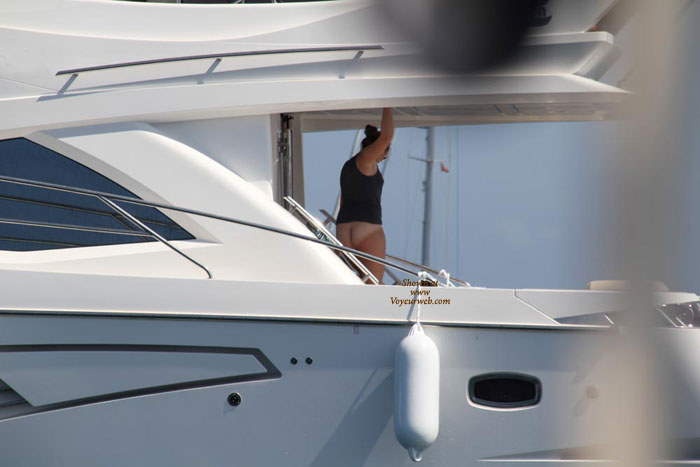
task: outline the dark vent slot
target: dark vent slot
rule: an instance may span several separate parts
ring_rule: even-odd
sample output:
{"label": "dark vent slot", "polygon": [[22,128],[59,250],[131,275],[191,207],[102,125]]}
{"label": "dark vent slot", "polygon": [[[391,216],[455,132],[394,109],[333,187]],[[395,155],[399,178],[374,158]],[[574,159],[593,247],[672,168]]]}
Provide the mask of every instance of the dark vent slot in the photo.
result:
{"label": "dark vent slot", "polygon": [[19,404],[28,403],[25,399],[13,390],[5,383],[0,379],[0,408]]}
{"label": "dark vent slot", "polygon": [[473,377],[469,382],[469,398],[473,403],[484,406],[498,408],[519,408],[537,405],[541,397],[541,385],[540,380],[532,376],[510,373],[492,373]]}

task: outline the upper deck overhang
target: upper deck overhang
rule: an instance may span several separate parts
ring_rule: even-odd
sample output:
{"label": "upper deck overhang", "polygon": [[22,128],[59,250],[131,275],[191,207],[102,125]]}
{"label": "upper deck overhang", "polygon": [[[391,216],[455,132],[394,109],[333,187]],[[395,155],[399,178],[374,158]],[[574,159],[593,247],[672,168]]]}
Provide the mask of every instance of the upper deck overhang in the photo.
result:
{"label": "upper deck overhang", "polygon": [[[498,68],[471,75],[455,75],[427,64],[418,47],[384,24],[374,2],[365,0],[274,5],[187,5],[136,3],[107,0],[6,0],[0,7],[0,137],[22,136],[39,130],[128,121],[173,121],[302,111],[305,131],[354,128],[375,114],[373,110],[386,106],[398,107],[398,125],[445,125],[479,123],[613,119],[629,93],[597,81],[619,54],[610,33],[586,31],[614,5],[614,0],[560,0],[551,4],[551,21],[533,31],[522,44],[516,57]],[[62,75],[61,71],[98,67]],[[142,61],[138,66],[109,66]],[[232,56],[213,58],[217,54]]]}

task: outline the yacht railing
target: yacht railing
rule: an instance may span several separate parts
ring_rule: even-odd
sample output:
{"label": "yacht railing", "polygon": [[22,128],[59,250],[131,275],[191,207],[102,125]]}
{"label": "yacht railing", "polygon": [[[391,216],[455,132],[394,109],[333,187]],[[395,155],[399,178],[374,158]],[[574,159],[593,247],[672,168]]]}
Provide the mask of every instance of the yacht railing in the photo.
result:
{"label": "yacht railing", "polygon": [[[327,241],[336,245],[342,245],[340,241],[315,218],[290,196],[287,196],[282,199],[290,205],[290,212],[298,214],[301,218],[318,238]],[[365,282],[368,280],[375,285],[379,283],[378,279],[370,272],[368,268],[357,259],[352,253],[340,251],[339,255],[347,261],[354,268],[360,273],[361,280]]]}
{"label": "yacht railing", "polygon": [[48,228],[63,230],[81,231],[93,233],[143,237],[150,237],[150,235],[140,232],[136,232],[132,230],[114,229],[110,229],[94,227],[90,227],[66,224],[20,220],[5,218],[0,218],[0,223],[5,224],[20,225],[33,227]]}
{"label": "yacht railing", "polygon": [[215,59],[215,63],[212,67],[216,66],[223,58],[234,57],[255,56],[279,54],[306,53],[329,52],[340,52],[344,51],[357,52],[354,59],[358,59],[365,51],[374,50],[383,50],[383,46],[379,45],[355,45],[351,46],[315,47],[258,50],[205,54],[171,57],[134,61],[61,70],[56,73],[56,76],[72,74],[76,75],[81,73],[95,71],[120,68],[154,64],[196,60]]}
{"label": "yacht railing", "polygon": [[[132,197],[50,183],[5,176],[0,176],[0,182],[41,188],[81,195],[96,197],[120,215],[124,215],[122,211],[128,213],[125,209],[118,206],[115,202],[121,202],[136,205],[179,212],[250,227],[276,233],[314,243],[324,245],[333,250],[349,253],[355,256],[379,263],[419,279],[421,271],[415,271],[395,262],[382,258],[351,248],[314,237],[304,235],[278,228],[234,218],[167,204],[147,201]],[[179,249],[169,241],[151,230],[140,222],[133,223],[142,230],[138,232],[125,230],[123,231],[110,229],[88,228],[95,232],[102,233],[116,233],[152,237],[163,243],[168,247],[205,271],[209,279],[214,278],[209,269]],[[9,223],[32,226],[37,222],[12,219],[0,219],[0,223]],[[46,227],[61,228],[83,230],[83,227],[60,224],[41,223]],[[435,278],[428,275],[429,280],[437,282]],[[134,217],[129,214],[128,219],[133,222]],[[121,208],[115,210],[115,206]]]}
{"label": "yacht railing", "polygon": [[63,224],[37,222],[31,221],[0,218],[0,223],[69,230],[108,234],[126,235],[152,238],[162,243],[175,252],[205,271],[209,279],[213,278],[211,271],[205,266],[181,250],[114,202],[113,199],[126,198],[120,201],[128,202],[129,198],[91,190],[82,190],[65,186],[9,177],[0,177],[0,182],[36,187],[86,196],[91,196],[99,200],[115,212],[121,215],[137,226],[140,231],[116,229],[106,229]]}
{"label": "yacht railing", "polygon": [[[299,209],[303,210],[305,217],[310,218],[313,224],[317,230],[324,232],[324,235],[329,236],[333,239],[334,243],[341,244],[336,237],[331,234],[326,228],[327,222],[322,222],[314,217],[309,213],[302,207],[295,202],[297,201],[291,200],[297,205]],[[394,282],[394,285],[401,284],[401,279],[390,269],[385,269],[384,272],[391,277]],[[321,210],[322,213],[327,216],[331,216],[326,210],[322,209]]]}

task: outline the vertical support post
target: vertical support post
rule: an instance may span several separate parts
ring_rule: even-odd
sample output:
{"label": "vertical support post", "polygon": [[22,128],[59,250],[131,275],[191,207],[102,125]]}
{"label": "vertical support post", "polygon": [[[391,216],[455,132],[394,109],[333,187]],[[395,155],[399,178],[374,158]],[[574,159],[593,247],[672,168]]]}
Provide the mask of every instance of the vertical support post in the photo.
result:
{"label": "vertical support post", "polygon": [[435,127],[428,127],[426,140],[427,146],[426,169],[426,175],[424,183],[424,189],[425,193],[424,202],[423,241],[422,246],[422,257],[421,264],[429,266],[430,256],[431,229],[432,219],[432,178],[434,159],[435,131]]}
{"label": "vertical support post", "polygon": [[291,149],[291,123],[292,116],[287,114],[281,114],[281,123],[280,132],[278,136],[278,149],[279,171],[279,188],[281,200],[288,196],[292,196],[293,173]]}
{"label": "vertical support post", "polygon": [[293,113],[290,125],[290,141],[292,180],[292,196],[301,206],[305,206],[305,194],[303,148],[303,142],[302,119]]}

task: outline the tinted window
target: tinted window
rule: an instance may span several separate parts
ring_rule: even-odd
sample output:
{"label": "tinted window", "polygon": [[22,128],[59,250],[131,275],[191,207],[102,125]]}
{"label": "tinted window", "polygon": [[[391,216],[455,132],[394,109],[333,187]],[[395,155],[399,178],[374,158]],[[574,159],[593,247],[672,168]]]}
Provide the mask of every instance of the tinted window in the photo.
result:
{"label": "tinted window", "polygon": [[[94,197],[61,192],[47,189],[0,182],[0,250],[25,251],[152,241],[152,237],[137,235],[138,229],[130,221],[115,212],[102,202]],[[0,175],[87,189],[136,198],[134,194],[94,171],[51,150],[25,139],[0,140]],[[181,240],[194,238],[157,209],[118,202],[120,206],[168,240]],[[58,224],[63,227],[47,227],[38,224]],[[112,232],[95,232],[90,229],[108,230]]]}

